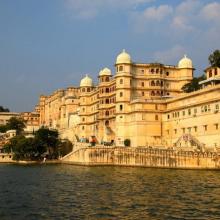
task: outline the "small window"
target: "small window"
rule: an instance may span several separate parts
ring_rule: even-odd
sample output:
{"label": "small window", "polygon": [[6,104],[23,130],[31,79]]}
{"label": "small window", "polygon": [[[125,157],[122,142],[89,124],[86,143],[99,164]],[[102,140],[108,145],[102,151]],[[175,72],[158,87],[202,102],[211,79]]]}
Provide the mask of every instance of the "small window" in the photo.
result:
{"label": "small window", "polygon": [[170,119],[170,115],[168,113],[167,118],[168,119]]}
{"label": "small window", "polygon": [[174,133],[177,134],[177,129],[174,129]]}
{"label": "small window", "polygon": [[142,87],[144,87],[144,82],[141,83]]}
{"label": "small window", "polygon": [[120,92],[120,97],[123,97],[123,92]]}
{"label": "small window", "polygon": [[197,126],[195,126],[194,129],[195,132],[197,132]]}
{"label": "small window", "polygon": [[166,72],[166,76],[169,76],[169,72]]}
{"label": "small window", "polygon": [[120,111],[124,110],[123,109],[123,105],[120,105]]}
{"label": "small window", "polygon": [[217,68],[214,69],[214,74],[217,75]]}
{"label": "small window", "polygon": [[220,125],[216,124],[215,125],[216,130],[218,130],[219,126]]}
{"label": "small window", "polygon": [[155,119],[157,122],[158,118],[158,115],[155,115]]}
{"label": "small window", "polygon": [[212,77],[212,70],[210,70],[209,73],[209,77]]}
{"label": "small window", "polygon": [[203,126],[205,131],[207,131],[207,125],[205,125]]}
{"label": "small window", "polygon": [[119,66],[119,71],[123,71],[123,66]]}
{"label": "small window", "polygon": [[120,84],[123,84],[123,79],[120,79]]}
{"label": "small window", "polygon": [[142,92],[142,96],[145,96],[145,94],[146,93]]}

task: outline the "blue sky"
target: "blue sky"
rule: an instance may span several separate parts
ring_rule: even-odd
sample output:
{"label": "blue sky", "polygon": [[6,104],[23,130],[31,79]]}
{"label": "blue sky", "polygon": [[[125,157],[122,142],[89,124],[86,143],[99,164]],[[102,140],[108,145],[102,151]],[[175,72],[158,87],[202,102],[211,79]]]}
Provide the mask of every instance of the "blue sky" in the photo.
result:
{"label": "blue sky", "polygon": [[151,62],[155,61],[175,65],[185,53],[193,60],[197,75],[201,74],[203,70],[208,64],[208,56],[214,49],[220,49],[220,0],[214,0],[128,0],[21,0],[17,1],[11,0],[0,0],[0,104],[11,109],[11,111],[31,111],[37,102],[40,94],[49,94],[56,89],[79,85],[80,80],[85,74],[89,74],[96,81],[99,70],[106,66],[114,70],[114,63],[117,55],[124,48],[128,51],[135,62]]}

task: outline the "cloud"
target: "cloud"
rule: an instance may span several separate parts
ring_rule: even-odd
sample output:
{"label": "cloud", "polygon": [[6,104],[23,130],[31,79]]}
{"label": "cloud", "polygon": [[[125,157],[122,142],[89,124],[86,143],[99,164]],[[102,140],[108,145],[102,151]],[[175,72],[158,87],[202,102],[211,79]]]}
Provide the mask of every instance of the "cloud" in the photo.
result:
{"label": "cloud", "polygon": [[141,5],[154,1],[155,0],[125,0],[121,1],[115,0],[65,0],[66,7],[71,10],[73,16],[80,19],[89,19],[97,17],[100,12],[104,11],[106,12],[110,10],[118,8],[119,9],[133,9]]}
{"label": "cloud", "polygon": [[220,18],[220,3],[215,2],[207,4],[203,7],[200,14],[203,18],[204,19],[209,21],[213,21],[217,23],[218,22],[219,24]]}
{"label": "cloud", "polygon": [[184,47],[180,45],[175,45],[175,46],[167,50],[160,51],[156,51],[154,54],[154,58],[157,62],[164,63],[170,63],[175,62],[173,61],[179,58],[180,60],[186,52],[186,48],[185,50]]}
{"label": "cloud", "polygon": [[169,15],[172,14],[173,8],[171,6],[165,5],[160,5],[160,6],[156,8],[157,7],[149,7],[143,11],[141,17],[142,15],[144,19],[149,20],[160,21]]}

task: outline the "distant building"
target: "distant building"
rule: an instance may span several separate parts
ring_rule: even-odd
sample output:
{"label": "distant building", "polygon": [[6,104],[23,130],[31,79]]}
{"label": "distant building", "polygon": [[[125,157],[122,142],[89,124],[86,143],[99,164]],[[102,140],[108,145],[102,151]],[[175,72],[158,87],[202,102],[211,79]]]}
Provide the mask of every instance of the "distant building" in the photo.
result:
{"label": "distant building", "polygon": [[110,69],[105,68],[100,71],[98,77],[99,81],[98,85],[94,85],[92,79],[87,75],[82,79],[79,87],[71,87],[64,90],[58,90],[48,96],[40,96],[39,106],[40,120],[40,125],[58,129],[63,137],[75,141],[81,138],[88,139],[94,135],[99,142],[113,142],[118,146],[124,146],[124,139],[130,139],[132,146],[164,146],[164,147],[196,145],[197,146],[216,147],[220,146],[220,134],[219,136],[220,116],[219,108],[220,102],[220,85],[218,84],[220,75],[219,68],[214,68],[210,67],[206,69],[207,80],[201,82],[203,89],[187,94],[183,92],[181,88],[186,84],[192,81],[194,68],[191,60],[185,56],[180,60],[177,66],[166,65],[159,63],[136,63],[132,61],[131,56],[124,51],[117,56],[115,66],[115,74],[113,75]]}
{"label": "distant building", "polygon": [[4,125],[7,124],[7,123],[11,117],[19,117],[19,113],[13,112],[0,112],[0,125]]}

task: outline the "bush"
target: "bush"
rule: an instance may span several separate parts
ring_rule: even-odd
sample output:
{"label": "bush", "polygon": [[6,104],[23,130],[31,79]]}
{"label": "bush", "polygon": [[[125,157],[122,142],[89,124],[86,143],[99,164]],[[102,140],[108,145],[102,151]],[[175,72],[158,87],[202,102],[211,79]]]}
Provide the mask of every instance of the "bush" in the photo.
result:
{"label": "bush", "polygon": [[131,142],[130,139],[125,139],[124,141],[124,145],[127,147],[129,147]]}

